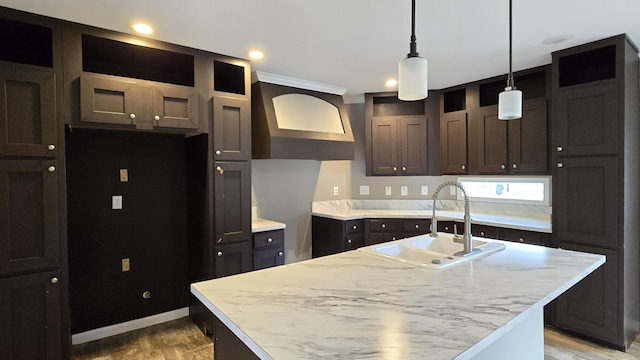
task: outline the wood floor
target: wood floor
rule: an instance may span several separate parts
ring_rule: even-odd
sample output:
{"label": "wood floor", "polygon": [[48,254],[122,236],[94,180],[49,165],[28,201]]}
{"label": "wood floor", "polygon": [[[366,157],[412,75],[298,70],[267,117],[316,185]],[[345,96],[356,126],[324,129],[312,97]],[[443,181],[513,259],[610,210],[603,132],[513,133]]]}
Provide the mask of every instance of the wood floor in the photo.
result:
{"label": "wood floor", "polygon": [[[104,339],[74,346],[72,350],[72,360],[88,360],[92,359],[103,360],[187,360],[213,359],[213,343],[200,332],[196,325],[191,322],[189,317],[180,319]],[[597,345],[584,340],[567,335],[549,327],[545,331],[545,360],[640,360],[640,336],[630,347],[627,352],[621,352]]]}

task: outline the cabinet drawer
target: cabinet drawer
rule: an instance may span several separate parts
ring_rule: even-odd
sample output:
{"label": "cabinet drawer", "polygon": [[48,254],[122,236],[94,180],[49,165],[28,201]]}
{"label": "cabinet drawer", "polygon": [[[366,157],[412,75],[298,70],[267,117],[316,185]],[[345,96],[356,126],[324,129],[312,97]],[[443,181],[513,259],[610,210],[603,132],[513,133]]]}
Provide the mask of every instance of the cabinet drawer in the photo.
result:
{"label": "cabinet drawer", "polygon": [[428,233],[430,230],[431,219],[410,219],[408,220],[402,220],[402,229],[404,233],[414,233],[421,234]]}
{"label": "cabinet drawer", "polygon": [[253,247],[256,248],[266,247],[276,245],[280,245],[284,243],[284,231],[280,230],[270,231],[256,233],[253,236]]}
{"label": "cabinet drawer", "polygon": [[481,237],[494,239],[498,239],[498,229],[497,227],[482,225],[477,225],[473,224],[471,225],[472,231],[472,235]]}
{"label": "cabinet drawer", "polygon": [[349,235],[345,236],[345,251],[353,250],[358,248],[364,246],[364,242],[363,237],[361,234],[355,234],[353,235]]}
{"label": "cabinet drawer", "polygon": [[370,233],[367,239],[367,245],[370,245],[382,243],[395,240],[397,239],[397,237],[396,233]]}
{"label": "cabinet drawer", "polygon": [[259,270],[276,266],[283,265],[284,263],[284,250],[281,245],[280,247],[266,248],[258,250],[254,250],[253,255],[253,270]]}
{"label": "cabinet drawer", "polygon": [[438,232],[454,233],[454,225],[457,230],[458,234],[462,234],[464,231],[464,223],[451,221],[438,221],[437,228],[438,226]]}
{"label": "cabinet drawer", "polygon": [[349,220],[345,222],[345,233],[348,234],[361,234],[363,231],[364,225],[363,220]]}
{"label": "cabinet drawer", "polygon": [[397,220],[381,219],[379,220],[369,220],[369,230],[372,232],[395,232],[397,229]]}
{"label": "cabinet drawer", "polygon": [[499,239],[504,240],[512,241],[522,243],[538,245],[546,245],[542,238],[544,234],[540,233],[533,232],[521,230],[511,229],[506,229],[502,228],[504,229],[500,229]]}

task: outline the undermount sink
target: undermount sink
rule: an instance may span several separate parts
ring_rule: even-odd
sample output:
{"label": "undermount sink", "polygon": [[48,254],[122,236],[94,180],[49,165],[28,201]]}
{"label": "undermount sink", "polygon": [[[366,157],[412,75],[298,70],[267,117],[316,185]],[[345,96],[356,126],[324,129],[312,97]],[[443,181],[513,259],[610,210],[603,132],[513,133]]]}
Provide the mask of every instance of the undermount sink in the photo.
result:
{"label": "undermount sink", "polygon": [[472,238],[474,252],[462,256],[454,255],[463,249],[463,244],[455,241],[453,234],[443,233],[438,233],[438,237],[433,237],[429,235],[423,235],[390,242],[386,243],[359,248],[358,250],[366,253],[431,269],[441,269],[465,262],[484,257],[505,249],[505,245],[501,243],[489,241],[481,240],[477,238]]}

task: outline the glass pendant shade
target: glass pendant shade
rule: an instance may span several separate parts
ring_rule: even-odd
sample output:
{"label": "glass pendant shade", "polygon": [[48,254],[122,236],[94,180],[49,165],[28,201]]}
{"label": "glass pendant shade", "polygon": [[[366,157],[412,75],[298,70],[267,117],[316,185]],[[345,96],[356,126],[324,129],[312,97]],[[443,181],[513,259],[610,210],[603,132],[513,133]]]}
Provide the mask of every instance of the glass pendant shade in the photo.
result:
{"label": "glass pendant shade", "polygon": [[399,63],[398,96],[399,99],[405,101],[411,101],[425,99],[428,95],[428,89],[427,72],[428,64],[427,60],[421,57],[407,57]]}
{"label": "glass pendant shade", "polygon": [[522,117],[522,91],[514,89],[505,90],[499,94],[498,109],[498,120],[511,120],[518,119]]}

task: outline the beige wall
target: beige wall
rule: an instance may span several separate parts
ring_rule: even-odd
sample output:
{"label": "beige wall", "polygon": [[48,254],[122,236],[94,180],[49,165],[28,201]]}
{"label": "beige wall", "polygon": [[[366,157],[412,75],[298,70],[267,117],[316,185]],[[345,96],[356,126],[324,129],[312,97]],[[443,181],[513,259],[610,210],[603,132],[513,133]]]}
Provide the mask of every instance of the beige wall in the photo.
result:
{"label": "beige wall", "polygon": [[[355,139],[355,157],[353,161],[277,160],[252,160],[252,202],[258,209],[258,215],[263,218],[284,223],[288,226],[285,231],[285,250],[287,263],[308,259],[311,257],[311,201],[350,199],[427,199],[431,197],[420,195],[421,185],[428,185],[430,194],[442,182],[450,177],[439,176],[381,177],[366,177],[365,166],[364,123],[364,103],[346,105]],[[359,196],[359,185],[369,185],[370,196]],[[392,186],[392,196],[384,196],[384,186]],[[408,196],[400,196],[400,186],[408,186]],[[333,196],[334,185],[339,187],[339,196]]]}

